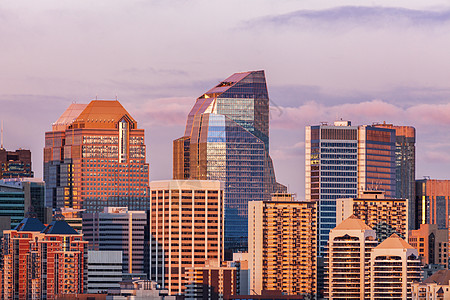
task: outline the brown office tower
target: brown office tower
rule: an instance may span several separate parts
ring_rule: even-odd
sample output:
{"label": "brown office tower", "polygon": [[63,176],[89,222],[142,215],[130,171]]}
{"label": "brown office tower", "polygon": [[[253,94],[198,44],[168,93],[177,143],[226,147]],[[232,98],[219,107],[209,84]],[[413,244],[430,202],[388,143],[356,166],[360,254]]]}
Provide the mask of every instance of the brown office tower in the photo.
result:
{"label": "brown office tower", "polygon": [[408,236],[409,242],[414,248],[418,249],[419,255],[424,265],[430,265],[428,264],[437,265],[448,266],[448,244],[449,238],[448,233],[448,229],[438,229],[437,224],[421,224],[419,229],[410,231],[409,238]]}
{"label": "brown office tower", "polygon": [[224,257],[223,247],[224,243],[224,219],[223,215],[224,211],[223,195],[224,186],[223,182],[204,180],[170,180],[168,181],[154,181],[150,183],[150,196],[151,194],[149,220],[150,234],[149,257],[149,279],[158,282],[173,295],[183,293],[187,283],[186,268],[201,267],[209,260],[223,261]]}
{"label": "brown office tower", "polygon": [[416,201],[418,210],[417,211],[417,224],[416,228],[419,228],[420,224],[437,224],[439,229],[449,228],[449,218],[450,214],[449,210],[450,200],[450,180],[423,179],[416,181]]}
{"label": "brown office tower", "polygon": [[55,208],[71,208],[75,210],[84,209],[88,212],[102,211],[104,206],[126,206],[131,210],[148,210],[148,165],[146,161],[146,147],[144,141],[144,130],[137,127],[137,123],[118,101],[93,100],[88,104],[71,104],[56,122],[52,124],[52,131],[45,133],[44,164],[44,180],[46,184],[46,205]]}
{"label": "brown office tower", "polygon": [[0,179],[7,178],[34,177],[34,174],[32,170],[31,154],[30,150],[21,149],[14,151],[8,151],[3,148],[0,148]]}
{"label": "brown office tower", "polygon": [[203,267],[196,267],[186,268],[187,282],[185,293],[185,299],[188,300],[202,299],[207,300],[217,300],[226,298],[232,295],[237,295],[237,288],[239,284],[238,273],[237,267],[225,266],[219,266],[217,261],[210,261]]}
{"label": "brown office tower", "polygon": [[251,294],[260,295],[263,290],[278,290],[287,295],[315,295],[316,278],[316,201],[297,201],[293,199],[291,194],[275,194],[272,201],[255,201],[249,202],[249,252],[250,288]]}
{"label": "brown office tower", "polygon": [[396,193],[395,198],[403,198],[408,199],[408,230],[417,229],[415,219],[416,213],[415,188],[415,143],[416,139],[415,128],[410,126],[396,126],[391,124],[382,123],[373,126],[378,127],[395,129],[396,137],[396,145],[395,156],[396,166],[395,170],[396,184]]}
{"label": "brown office tower", "polygon": [[403,238],[407,238],[408,228],[408,203],[407,199],[403,199],[385,198],[385,193],[381,191],[364,191],[358,198],[336,199],[336,223],[338,224],[352,215],[354,215],[364,221],[367,225],[375,230],[378,242],[381,242],[395,233]]}
{"label": "brown office tower", "polygon": [[24,219],[15,229],[3,231],[4,237],[2,244],[2,253],[4,261],[4,265],[1,271],[3,275],[3,289],[2,299],[56,299],[58,294],[79,294],[85,292],[86,282],[84,281],[85,263],[84,253],[87,242],[83,241],[82,235],[78,233],[63,220],[55,220],[47,226],[43,225],[38,219],[29,217]]}

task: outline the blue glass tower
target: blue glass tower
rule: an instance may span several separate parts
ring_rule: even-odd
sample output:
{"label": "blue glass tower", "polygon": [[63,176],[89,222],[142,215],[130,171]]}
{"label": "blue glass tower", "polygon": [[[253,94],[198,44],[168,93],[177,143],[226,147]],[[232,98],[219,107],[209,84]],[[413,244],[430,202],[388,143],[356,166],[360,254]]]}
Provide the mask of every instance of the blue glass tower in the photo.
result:
{"label": "blue glass tower", "polygon": [[188,116],[185,133],[183,137],[174,141],[174,164],[173,175],[174,179],[197,179],[220,180],[225,182],[225,250],[247,250],[247,210],[249,201],[270,199],[272,193],[286,191],[285,187],[276,182],[273,167],[272,161],[269,155],[269,100],[265,78],[264,71],[254,71],[234,74],[198,98]]}

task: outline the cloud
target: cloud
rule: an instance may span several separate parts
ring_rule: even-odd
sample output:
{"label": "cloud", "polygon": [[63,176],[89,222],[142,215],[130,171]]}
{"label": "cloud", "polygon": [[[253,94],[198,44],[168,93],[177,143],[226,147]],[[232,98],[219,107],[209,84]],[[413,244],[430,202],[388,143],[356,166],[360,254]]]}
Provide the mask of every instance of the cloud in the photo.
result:
{"label": "cloud", "polygon": [[253,27],[257,27],[263,25],[278,27],[293,27],[297,28],[308,24],[313,25],[317,28],[323,28],[330,29],[330,27],[341,26],[354,25],[377,28],[381,26],[386,27],[392,24],[400,24],[417,27],[431,26],[439,26],[450,22],[450,9],[436,11],[411,9],[398,7],[364,6],[341,6],[332,8],[320,10],[299,10],[285,14],[268,16],[249,21],[246,25]]}

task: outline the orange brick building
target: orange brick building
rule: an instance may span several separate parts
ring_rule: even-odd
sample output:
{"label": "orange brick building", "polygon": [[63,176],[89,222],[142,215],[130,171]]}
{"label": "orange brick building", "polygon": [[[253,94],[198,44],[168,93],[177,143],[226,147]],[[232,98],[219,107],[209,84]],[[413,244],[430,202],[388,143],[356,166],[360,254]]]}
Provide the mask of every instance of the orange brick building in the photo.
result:
{"label": "orange brick building", "polygon": [[148,165],[146,161],[146,147],[144,143],[144,129],[137,129],[137,123],[118,101],[93,100],[88,104],[71,104],[56,122],[52,124],[52,131],[45,133],[44,164],[44,180],[46,184],[46,205],[55,208],[71,208],[75,210],[84,209],[88,212],[102,211],[104,206],[127,206],[131,210],[148,210]]}
{"label": "orange brick building", "polygon": [[149,268],[150,280],[157,282],[167,289],[171,295],[183,293],[187,282],[186,268],[203,267],[208,260],[215,260],[221,263],[224,258],[224,219],[223,215],[224,203],[224,186],[223,182],[206,180],[170,180],[168,181],[154,181],[150,183],[151,202],[149,219],[151,240],[150,241],[150,263]]}
{"label": "orange brick building", "polygon": [[3,261],[2,278],[2,299],[55,299],[57,294],[75,294],[85,292],[85,284],[83,275],[85,267],[84,260],[84,252],[87,242],[83,241],[82,235],[78,233],[63,220],[56,220],[45,227],[37,218],[25,218],[14,230],[5,230],[2,248]]}

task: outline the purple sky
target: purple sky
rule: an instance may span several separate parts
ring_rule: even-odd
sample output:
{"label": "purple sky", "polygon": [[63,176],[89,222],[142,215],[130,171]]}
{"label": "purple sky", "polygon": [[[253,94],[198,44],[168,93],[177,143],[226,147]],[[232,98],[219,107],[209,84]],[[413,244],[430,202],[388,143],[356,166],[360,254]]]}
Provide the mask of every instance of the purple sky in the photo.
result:
{"label": "purple sky", "polygon": [[303,198],[304,194],[304,126],[340,118],[349,119],[356,125],[384,121],[400,125],[413,125],[417,131],[417,177],[449,178],[450,160],[450,7],[447,1],[372,1],[366,6],[360,6],[362,1],[280,0],[214,1],[55,1],[28,2],[7,0],[0,3],[0,118],[5,124],[5,149],[15,149],[19,147],[32,149],[35,176],[42,177],[42,153],[44,134],[72,102],[87,103],[92,99],[118,99],[146,131],[151,180],[171,179],[172,161],[172,140],[182,136],[187,114],[197,97],[234,72],[265,69],[271,100],[271,153],[276,169],[277,179]]}

